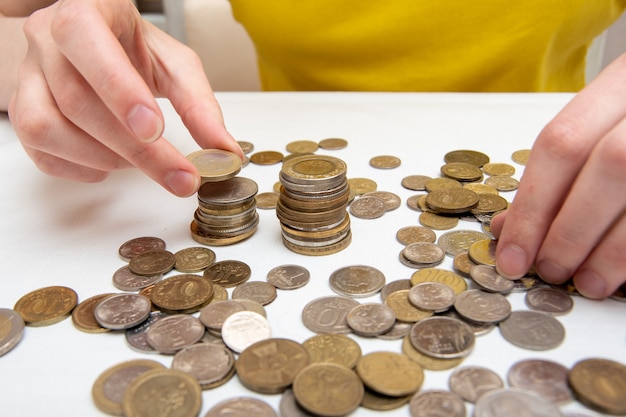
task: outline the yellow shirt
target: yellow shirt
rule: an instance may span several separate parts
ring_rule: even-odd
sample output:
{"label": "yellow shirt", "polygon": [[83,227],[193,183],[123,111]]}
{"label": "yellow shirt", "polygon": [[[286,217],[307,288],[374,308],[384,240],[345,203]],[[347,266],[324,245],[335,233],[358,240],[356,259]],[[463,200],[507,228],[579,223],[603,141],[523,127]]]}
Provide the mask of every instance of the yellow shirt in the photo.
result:
{"label": "yellow shirt", "polygon": [[231,0],[234,17],[247,29],[256,46],[262,85],[267,90],[430,91],[576,91],[583,87],[586,51],[592,40],[617,19],[626,6],[626,0],[357,0]]}

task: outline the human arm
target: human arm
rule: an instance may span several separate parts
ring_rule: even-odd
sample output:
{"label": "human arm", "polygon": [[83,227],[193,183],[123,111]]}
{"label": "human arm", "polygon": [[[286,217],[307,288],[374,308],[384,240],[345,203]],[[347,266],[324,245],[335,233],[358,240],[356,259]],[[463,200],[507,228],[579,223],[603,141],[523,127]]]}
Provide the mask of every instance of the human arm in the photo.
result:
{"label": "human arm", "polygon": [[574,97],[572,101],[541,131],[534,145],[516,196],[507,213],[494,219],[492,229],[498,240],[496,256],[498,270],[502,275],[512,278],[521,277],[534,263],[539,276],[551,283],[561,283],[572,277],[579,292],[591,298],[604,298],[613,293],[626,279],[626,101],[626,55],[622,55],[611,64],[591,83]]}
{"label": "human arm", "polygon": [[10,119],[27,153],[42,171],[55,176],[88,182],[102,181],[113,170],[135,166],[171,192],[180,196],[193,195],[200,183],[200,177],[192,164],[162,137],[164,120],[155,97],[165,97],[169,99],[193,137],[202,148],[221,148],[241,154],[241,150],[231,135],[225,129],[221,112],[196,54],[143,19],[129,0],[62,0],[30,15],[23,26],[29,48],[20,67],[17,86],[9,106]]}

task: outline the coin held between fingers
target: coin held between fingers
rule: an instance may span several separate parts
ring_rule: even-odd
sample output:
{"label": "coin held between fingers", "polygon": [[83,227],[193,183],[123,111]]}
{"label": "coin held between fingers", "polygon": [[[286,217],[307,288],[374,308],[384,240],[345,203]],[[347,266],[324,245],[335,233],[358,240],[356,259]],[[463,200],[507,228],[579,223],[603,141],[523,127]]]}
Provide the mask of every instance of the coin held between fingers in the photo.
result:
{"label": "coin held between fingers", "polygon": [[155,112],[144,105],[138,104],[131,109],[127,116],[127,123],[130,129],[136,137],[143,142],[148,143],[154,142],[156,140],[160,137],[163,129],[163,121]]}

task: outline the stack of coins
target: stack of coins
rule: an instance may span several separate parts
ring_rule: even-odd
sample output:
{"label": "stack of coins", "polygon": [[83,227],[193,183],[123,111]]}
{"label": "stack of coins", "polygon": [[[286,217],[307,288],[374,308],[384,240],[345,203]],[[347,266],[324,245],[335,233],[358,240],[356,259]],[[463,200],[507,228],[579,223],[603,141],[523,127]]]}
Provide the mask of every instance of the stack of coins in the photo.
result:
{"label": "stack of coins", "polygon": [[280,173],[281,186],[279,199],[276,208],[276,214],[281,223],[283,242],[287,248],[297,253],[308,255],[324,255],[338,252],[348,246],[351,240],[350,221],[346,208],[348,203],[350,191],[346,176],[347,168],[345,163],[338,158],[321,155],[305,155],[292,158],[284,163]]}
{"label": "stack of coins", "polygon": [[259,218],[256,208],[256,202],[255,197],[258,191],[258,186],[253,180],[242,177],[235,177],[218,182],[205,182],[198,191],[198,208],[195,212],[191,227],[192,238],[199,243],[210,246],[218,246],[229,245],[243,240],[251,236],[257,229]]}

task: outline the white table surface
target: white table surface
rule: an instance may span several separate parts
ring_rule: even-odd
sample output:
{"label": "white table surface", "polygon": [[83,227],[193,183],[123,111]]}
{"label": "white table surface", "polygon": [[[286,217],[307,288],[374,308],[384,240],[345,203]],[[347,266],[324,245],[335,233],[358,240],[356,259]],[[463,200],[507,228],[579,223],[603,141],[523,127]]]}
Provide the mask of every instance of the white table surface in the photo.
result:
{"label": "white table surface", "polygon": [[[233,246],[214,247],[218,260],[235,259],[248,263],[252,270],[251,280],[265,280],[267,272],[275,266],[296,263],[311,271],[311,282],[300,290],[280,291],[276,300],[266,308],[273,335],[301,342],[314,335],[302,324],[300,312],[308,301],[323,295],[337,295],[328,287],[329,274],[341,267],[360,264],[376,267],[385,274],[387,281],[409,278],[414,271],[397,260],[403,246],[394,239],[398,228],[418,224],[418,213],[406,207],[406,199],[417,193],[401,187],[401,178],[414,174],[438,176],[444,153],[457,149],[474,149],[487,153],[493,162],[507,162],[516,166],[518,179],[524,168],[511,162],[512,151],[530,147],[539,131],[572,97],[567,94],[403,94],[333,93],[218,93],[227,126],[237,139],[253,142],[256,150],[284,151],[289,142],[300,139],[319,140],[329,137],[341,137],[350,141],[346,150],[318,152],[342,158],[348,165],[348,177],[365,177],[377,181],[379,190],[391,191],[402,197],[402,207],[375,220],[352,218],[352,245],[337,254],[319,257],[295,254],[282,245],[278,221],[273,210],[259,210],[260,224],[252,238]],[[51,178],[39,172],[23,151],[5,115],[0,115],[0,308],[11,308],[22,295],[43,286],[62,285],[74,288],[81,300],[100,293],[118,291],[111,283],[112,273],[125,264],[116,254],[120,245],[131,238],[150,235],[163,238],[172,252],[195,245],[188,228],[198,201],[193,197],[185,199],[173,197],[136,170],[119,171],[100,184],[82,184]],[[45,327],[27,327],[19,345],[0,359],[0,414],[6,416],[32,416],[103,415],[91,400],[91,385],[105,369],[131,358],[150,358],[170,366],[171,356],[143,354],[129,348],[122,333],[90,334],[76,330],[70,319]],[[497,329],[477,338],[474,350],[462,365],[483,365],[495,371],[504,379],[512,363],[523,358],[552,359],[568,367],[586,357],[601,357],[626,362],[626,304],[611,300],[599,302],[576,297],[573,312],[559,318],[568,331],[565,342],[556,349],[542,352],[525,351],[506,342]],[[202,417],[217,401],[236,396],[251,396],[263,399],[278,410],[280,395],[261,395],[243,388],[235,376],[224,386],[203,392]],[[165,136],[185,154],[198,149],[167,101],[161,104],[167,119]],[[260,192],[270,191],[277,180],[281,165],[257,166],[250,164],[239,174],[257,181]],[[377,350],[400,352],[401,340],[387,341],[354,336],[365,354]],[[403,165],[393,170],[376,170],[367,163],[371,157],[384,154],[400,156]],[[446,388],[450,371],[427,371],[423,388]],[[387,413],[358,409],[355,416],[407,416],[409,410],[405,407]],[[508,297],[514,309],[525,309],[523,294],[512,294]],[[477,229],[478,223],[461,222],[458,228]],[[564,410],[585,409],[581,404],[571,403]],[[449,256],[441,267],[452,268]],[[360,301],[381,301],[378,295]],[[503,195],[511,201],[513,193]]]}

